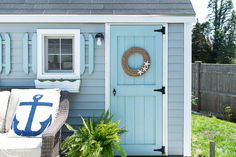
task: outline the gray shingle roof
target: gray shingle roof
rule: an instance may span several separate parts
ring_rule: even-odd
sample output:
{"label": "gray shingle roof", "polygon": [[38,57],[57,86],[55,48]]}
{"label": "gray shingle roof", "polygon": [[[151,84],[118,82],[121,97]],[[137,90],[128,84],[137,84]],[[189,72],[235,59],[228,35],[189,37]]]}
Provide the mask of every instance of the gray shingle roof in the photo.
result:
{"label": "gray shingle roof", "polygon": [[190,0],[0,0],[0,14],[110,14],[121,15],[128,14],[133,15],[131,14],[147,15],[151,14],[152,15],[195,15],[192,5]]}

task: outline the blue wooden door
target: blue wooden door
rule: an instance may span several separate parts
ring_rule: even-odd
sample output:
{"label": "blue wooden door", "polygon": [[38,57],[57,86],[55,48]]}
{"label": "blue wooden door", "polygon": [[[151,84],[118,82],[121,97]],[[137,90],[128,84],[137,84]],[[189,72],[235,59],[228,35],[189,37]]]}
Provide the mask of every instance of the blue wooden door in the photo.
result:
{"label": "blue wooden door", "polygon": [[[162,87],[163,69],[163,35],[159,32],[153,32],[157,29],[161,29],[162,26],[111,26],[111,100],[111,112],[114,116],[115,120],[121,120],[121,127],[125,127],[128,131],[125,135],[121,137],[121,142],[122,146],[126,151],[128,155],[160,155],[160,153],[152,150],[161,148],[163,141],[163,130],[162,93],[158,92],[154,92],[154,89],[158,89]],[[136,47],[143,48],[149,54],[151,62],[149,70],[141,76],[135,77],[127,75],[122,68],[122,57],[128,48]],[[137,53],[129,57],[128,64],[132,69],[139,69],[143,64],[143,57]]]}

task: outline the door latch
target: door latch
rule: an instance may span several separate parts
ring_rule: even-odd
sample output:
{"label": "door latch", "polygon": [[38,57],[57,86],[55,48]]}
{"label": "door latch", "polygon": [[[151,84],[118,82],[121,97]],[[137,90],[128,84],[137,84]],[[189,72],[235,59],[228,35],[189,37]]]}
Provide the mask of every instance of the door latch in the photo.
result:
{"label": "door latch", "polygon": [[154,89],[154,92],[161,92],[163,94],[167,93],[165,91],[165,85],[164,87],[163,85],[161,89]]}
{"label": "door latch", "polygon": [[114,87],[113,92],[114,97],[116,94],[116,89]]}

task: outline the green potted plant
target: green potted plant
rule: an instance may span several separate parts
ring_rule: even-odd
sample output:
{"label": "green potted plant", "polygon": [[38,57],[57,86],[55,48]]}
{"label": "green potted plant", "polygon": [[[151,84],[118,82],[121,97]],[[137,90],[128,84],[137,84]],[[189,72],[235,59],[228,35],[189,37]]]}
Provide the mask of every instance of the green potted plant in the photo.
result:
{"label": "green potted plant", "polygon": [[126,157],[126,153],[121,149],[120,144],[120,135],[124,134],[127,131],[119,127],[120,121],[113,122],[112,120],[112,116],[109,116],[109,112],[105,112],[107,113],[102,114],[101,118],[99,119],[92,118],[85,121],[83,117],[81,117],[83,124],[83,126],[78,128],[79,129],[74,129],[73,127],[68,124],[66,124],[66,126],[69,130],[73,132],[73,134],[65,139],[62,143],[61,146],[62,151],[65,157],[110,157],[114,156],[114,151],[117,151],[120,155],[122,157]]}

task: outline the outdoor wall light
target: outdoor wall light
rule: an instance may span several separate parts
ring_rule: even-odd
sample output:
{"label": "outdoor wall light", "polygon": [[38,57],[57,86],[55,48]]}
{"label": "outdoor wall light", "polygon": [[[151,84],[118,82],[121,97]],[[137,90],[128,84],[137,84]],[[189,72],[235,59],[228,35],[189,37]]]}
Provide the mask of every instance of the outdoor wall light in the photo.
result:
{"label": "outdoor wall light", "polygon": [[95,35],[96,43],[99,47],[100,46],[102,45],[102,41],[104,40],[104,35],[102,33],[98,33]]}

